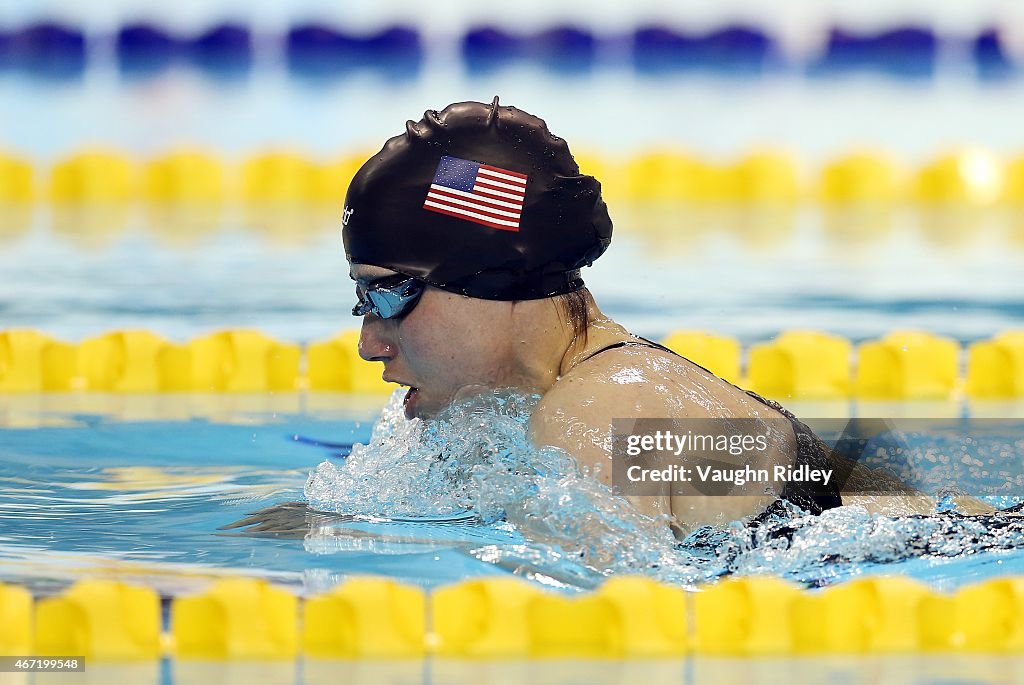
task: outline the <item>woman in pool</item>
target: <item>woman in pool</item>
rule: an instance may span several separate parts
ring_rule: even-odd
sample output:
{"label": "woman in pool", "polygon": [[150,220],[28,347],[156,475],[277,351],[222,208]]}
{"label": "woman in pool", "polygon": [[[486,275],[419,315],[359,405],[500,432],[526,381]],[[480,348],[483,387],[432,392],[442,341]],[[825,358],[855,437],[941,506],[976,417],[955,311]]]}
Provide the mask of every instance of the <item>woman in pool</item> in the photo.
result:
{"label": "woman in pool", "polygon": [[[585,466],[601,465],[598,476],[610,482],[613,419],[757,419],[775,427],[767,450],[751,453],[752,469],[772,469],[775,465],[829,468],[827,450],[809,429],[776,404],[742,390],[658,344],[636,337],[603,314],[579,276],[610,244],[612,225],[596,179],[581,174],[564,140],[550,134],[543,120],[511,107],[499,106],[497,98],[490,104],[461,102],[407,124],[405,133],[389,140],[358,172],[350,185],[343,214],[343,238],[359,302],[353,313],[363,317],[359,351],[364,359],[384,363],[383,379],[410,387],[404,402],[407,417],[431,418],[453,401],[481,390],[509,387],[543,396],[531,419],[530,432],[535,445],[561,447]],[[764,484],[747,483],[726,496],[672,496],[666,486],[653,495],[630,497],[642,513],[671,515],[683,529],[759,513],[777,499],[764,493]],[[837,483],[810,491],[787,486],[781,496],[815,513],[843,504]]]}

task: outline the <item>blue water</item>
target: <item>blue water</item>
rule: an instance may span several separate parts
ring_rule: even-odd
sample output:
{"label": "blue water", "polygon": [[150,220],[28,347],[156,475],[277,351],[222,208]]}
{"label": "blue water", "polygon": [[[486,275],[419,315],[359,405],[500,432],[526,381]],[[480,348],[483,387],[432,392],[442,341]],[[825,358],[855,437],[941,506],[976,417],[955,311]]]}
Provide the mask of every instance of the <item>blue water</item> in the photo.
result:
{"label": "blue water", "polygon": [[300,498],[309,469],[327,454],[293,439],[295,435],[328,437],[336,441],[368,438],[368,424],[292,416],[248,418],[243,426],[196,420],[181,422],[125,422],[97,416],[70,416],[71,426],[55,428],[0,430],[0,478],[4,482],[0,511],[0,577],[42,590],[60,586],[80,575],[109,573],[147,581],[167,593],[177,593],[221,572],[259,575],[299,589],[325,588],[337,581],[339,573],[377,573],[425,584],[443,583],[463,576],[496,573],[494,567],[457,552],[450,544],[395,546],[392,551],[367,547],[329,555],[306,552],[302,541],[217,535],[216,529],[266,505]]}
{"label": "blue water", "polygon": [[[0,475],[7,486],[0,497],[0,576],[46,591],[86,573],[109,572],[146,581],[172,595],[193,588],[215,573],[252,572],[311,592],[329,586],[347,573],[381,573],[430,586],[470,575],[508,573],[519,565],[550,586],[576,588],[595,584],[594,574],[520,545],[508,530],[461,523],[372,524],[368,537],[362,523],[329,524],[343,534],[290,538],[223,536],[215,530],[257,509],[301,498],[307,475],[332,451],[289,439],[293,434],[334,442],[365,441],[381,405],[316,395],[263,397],[104,397],[88,395],[0,397]],[[898,328],[920,328],[968,342],[1024,325],[1021,302],[1024,268],[1017,218],[994,212],[966,213],[947,225],[930,225],[925,215],[903,210],[845,233],[830,226],[831,217],[811,208],[780,215],[712,213],[691,208],[612,206],[618,230],[611,250],[584,276],[605,312],[639,334],[655,338],[677,328],[698,328],[736,336],[747,345],[789,328],[823,329],[862,341]],[[32,327],[73,342],[116,328],[145,328],[179,341],[226,327],[254,327],[285,340],[310,342],[357,324],[349,314],[354,298],[332,212],[297,212],[276,222],[231,207],[207,224],[169,221],[143,210],[66,216],[40,208],[14,221],[0,222],[0,328]],[[1022,569],[1018,550],[911,559],[877,565],[860,551],[855,564],[811,564],[814,550],[773,560],[775,571],[812,586],[869,571],[910,573],[943,588]],[[885,406],[862,411],[863,416],[959,416],[963,406]],[[851,407],[839,401],[824,412],[792,405],[801,416],[847,415]],[[1020,416],[1019,404],[969,408],[981,415]],[[767,546],[737,558],[755,570]],[[907,541],[907,531],[882,530],[878,534]]]}
{"label": "blue water", "polygon": [[[586,534],[603,543],[634,524],[604,498],[591,511],[611,522],[610,526],[573,529],[572,539],[559,539],[557,530],[520,530],[492,511],[487,524],[457,511],[426,511],[356,517],[288,515],[276,521],[274,533],[244,528],[217,530],[262,508],[302,499],[308,476],[313,469],[343,468],[352,443],[369,441],[374,412],[366,407],[356,410],[321,397],[320,405],[294,414],[239,408],[240,400],[223,401],[215,419],[129,420],[109,413],[36,412],[36,427],[0,428],[0,579],[49,593],[85,575],[102,575],[148,583],[167,596],[193,591],[218,574],[262,576],[304,593],[323,591],[348,575],[374,573],[430,588],[470,576],[516,574],[548,587],[572,591],[593,587],[603,579],[598,555],[580,560]],[[998,528],[981,523],[941,517],[889,519],[842,509],[822,517],[801,517],[756,531],[736,526],[696,532],[673,552],[697,580],[712,580],[722,573],[776,573],[813,588],[862,574],[905,574],[925,581],[937,588],[950,589],[985,578],[1024,572],[1024,524]],[[645,562],[644,545],[660,550],[649,528],[632,529],[631,548],[605,549],[617,571],[647,572],[658,577],[679,578]],[[1005,457],[1022,425],[976,442],[975,454],[1020,473],[1020,457]],[[949,434],[910,435],[909,452],[930,455],[937,449],[955,453]],[[592,504],[583,499],[561,499],[562,519],[573,517]],[[934,469],[970,489],[970,472],[939,465]],[[400,478],[382,471],[370,490],[404,487]],[[190,401],[184,398],[161,398],[164,412]],[[366,497],[348,510],[365,514],[375,500]],[[918,466],[918,485],[926,485],[932,474]],[[535,495],[544,507],[543,480]],[[430,491],[431,483],[424,479],[417,491]],[[577,489],[593,494],[581,480]]]}
{"label": "blue water", "polygon": [[[290,438],[295,435],[337,443],[365,441],[383,402],[313,395],[243,397],[103,396],[87,395],[0,397],[0,475],[7,485],[0,499],[0,577],[49,591],[85,573],[112,573],[145,581],[172,595],[193,588],[215,573],[252,573],[308,591],[322,590],[349,573],[380,573],[429,586],[471,575],[508,573],[518,567],[550,587],[581,588],[598,582],[593,572],[547,554],[551,545],[521,545],[510,530],[456,522],[382,523],[327,523],[314,536],[292,530],[290,538],[224,536],[215,531],[255,510],[301,498],[307,475],[333,451]],[[967,342],[1024,324],[1020,300],[1024,255],[1008,224],[992,213],[968,214],[950,230],[937,231],[913,212],[897,212],[888,223],[850,234],[832,231],[824,214],[812,209],[744,224],[683,208],[612,208],[618,224],[614,247],[585,276],[596,298],[608,314],[639,334],[655,338],[675,328],[701,328],[735,336],[748,345],[788,328],[817,328],[864,340],[897,328],[922,328]],[[255,327],[282,339],[303,342],[326,338],[357,323],[349,314],[354,298],[332,214],[298,213],[282,223],[245,224],[243,211],[231,208],[210,224],[165,223],[147,212],[68,218],[40,209],[0,232],[0,328],[30,326],[73,342],[115,328],[146,328],[177,340],[228,327]],[[861,573],[906,572],[944,588],[1021,569],[1021,553],[1015,549],[877,563],[861,548],[853,564],[814,564],[815,549],[770,560],[774,571],[811,586]],[[957,416],[968,410],[958,405],[878,406],[860,411],[862,416]],[[824,408],[791,406],[802,417],[848,415],[849,403],[838,402]],[[978,415],[1020,416],[1021,405],[973,405]],[[771,546],[736,556],[744,571],[758,570]],[[851,528],[872,529],[853,519],[838,522],[832,541]],[[908,541],[914,532],[881,528],[876,535]],[[702,566],[702,574],[714,576],[714,558]],[[988,546],[1016,546],[1000,538]]]}
{"label": "blue water", "polygon": [[[919,328],[966,342],[989,337],[1006,328],[1024,327],[1024,250],[1010,216],[982,212],[968,215],[952,230],[937,233],[915,212],[898,212],[883,225],[859,226],[849,234],[833,231],[823,213],[809,208],[754,227],[726,214],[708,225],[706,211],[680,206],[638,207],[620,203],[611,207],[616,229],[611,249],[583,275],[604,312],[638,334],[656,338],[676,328],[707,330],[738,337],[745,343],[765,340],[788,328],[811,328],[845,335],[856,341],[877,337],[897,328]],[[350,313],[355,300],[333,212],[296,212],[262,224],[246,223],[243,212],[231,210],[198,228],[187,224],[188,215],[168,224],[143,211],[65,217],[40,209],[26,217],[22,230],[0,220],[0,328],[32,327],[74,342],[116,328],[146,328],[178,341],[228,327],[256,327],[275,337],[300,342],[322,339],[359,323]]]}

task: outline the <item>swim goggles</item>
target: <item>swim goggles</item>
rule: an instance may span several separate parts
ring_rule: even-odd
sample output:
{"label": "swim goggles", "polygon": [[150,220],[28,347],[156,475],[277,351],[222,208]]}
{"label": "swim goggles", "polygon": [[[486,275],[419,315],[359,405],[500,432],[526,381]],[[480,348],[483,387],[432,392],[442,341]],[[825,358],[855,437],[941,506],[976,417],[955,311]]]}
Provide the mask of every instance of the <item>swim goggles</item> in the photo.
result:
{"label": "swim goggles", "polygon": [[352,310],[353,316],[362,316],[371,313],[382,319],[390,319],[408,314],[417,303],[425,288],[425,282],[401,273],[376,280],[365,286],[356,284],[358,303]]}

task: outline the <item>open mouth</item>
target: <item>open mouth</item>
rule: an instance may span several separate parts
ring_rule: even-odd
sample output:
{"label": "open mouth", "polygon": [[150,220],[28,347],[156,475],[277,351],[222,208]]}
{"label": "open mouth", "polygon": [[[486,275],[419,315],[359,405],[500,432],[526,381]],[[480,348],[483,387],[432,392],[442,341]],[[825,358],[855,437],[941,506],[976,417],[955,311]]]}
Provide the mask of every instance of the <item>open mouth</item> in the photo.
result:
{"label": "open mouth", "polygon": [[414,387],[410,387],[407,392],[403,400],[403,405],[406,418],[410,419],[415,417],[415,408],[418,397],[418,388]]}
{"label": "open mouth", "polygon": [[406,393],[403,399],[403,405],[406,418],[410,419],[416,417],[415,409],[419,392],[419,388],[404,382],[396,378],[389,377],[386,373],[381,378],[386,382],[395,383],[407,389]]}

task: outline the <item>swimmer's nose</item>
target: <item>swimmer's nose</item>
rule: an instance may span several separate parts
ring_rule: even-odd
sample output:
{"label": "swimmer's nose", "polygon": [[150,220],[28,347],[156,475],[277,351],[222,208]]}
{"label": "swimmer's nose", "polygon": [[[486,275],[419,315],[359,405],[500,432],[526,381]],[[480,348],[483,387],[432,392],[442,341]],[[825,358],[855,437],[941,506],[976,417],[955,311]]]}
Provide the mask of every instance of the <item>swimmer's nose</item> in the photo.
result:
{"label": "swimmer's nose", "polygon": [[358,346],[358,350],[360,357],[367,361],[374,361],[387,362],[395,357],[395,346],[390,340],[383,329],[385,328],[385,322],[372,314],[368,314],[363,317]]}

